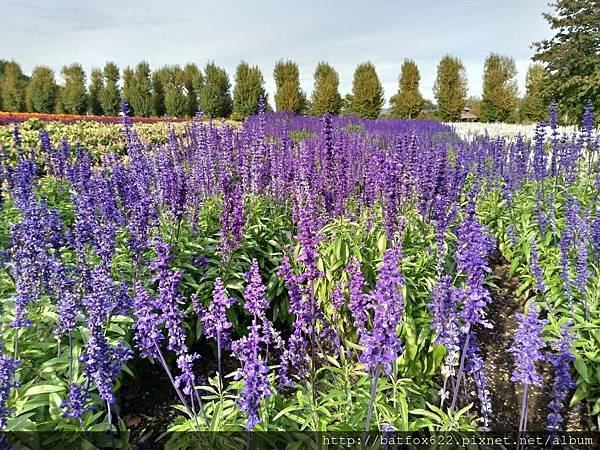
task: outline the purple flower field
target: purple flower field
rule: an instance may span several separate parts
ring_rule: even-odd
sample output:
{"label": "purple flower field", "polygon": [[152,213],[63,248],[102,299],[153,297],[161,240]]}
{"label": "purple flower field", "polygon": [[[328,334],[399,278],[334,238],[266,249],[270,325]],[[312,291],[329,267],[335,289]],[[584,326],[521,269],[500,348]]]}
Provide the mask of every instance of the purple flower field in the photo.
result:
{"label": "purple flower field", "polygon": [[[123,117],[124,154],[98,152],[71,142],[53,142],[42,129],[36,149],[22,145],[18,125],[13,128],[14,151],[2,151],[0,211],[0,426],[1,438],[22,448],[99,448],[147,442],[147,448],[188,448],[196,438],[193,431],[514,431],[598,430],[600,409],[600,205],[600,141],[588,105],[581,128],[569,135],[558,133],[556,120],[538,125],[533,140],[480,136],[464,141],[450,127],[434,121],[331,117],[314,118],[260,111],[238,127],[193,119],[181,134],[170,131],[165,145],[147,143],[138,136],[134,118]],[[167,401],[144,400],[145,412],[131,407],[128,392],[157,384]],[[18,431],[61,432],[35,435],[36,442],[19,437]]]}

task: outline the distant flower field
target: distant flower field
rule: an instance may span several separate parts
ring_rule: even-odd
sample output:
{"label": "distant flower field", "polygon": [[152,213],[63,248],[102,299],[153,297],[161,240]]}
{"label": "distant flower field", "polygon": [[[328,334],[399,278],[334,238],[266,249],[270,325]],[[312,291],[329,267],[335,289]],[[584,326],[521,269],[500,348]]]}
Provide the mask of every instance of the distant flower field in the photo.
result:
{"label": "distant flower field", "polygon": [[[214,448],[214,436],[190,431],[239,431],[223,441],[220,448],[245,448],[246,431],[414,431],[442,432],[598,430],[600,414],[600,264],[600,140],[587,105],[582,126],[575,131],[558,129],[554,108],[548,126],[520,139],[498,140],[496,136],[514,137],[517,129],[506,125],[442,124],[431,121],[367,120],[345,117],[312,118],[261,111],[239,126],[198,120],[170,125],[135,123],[126,115],[120,124],[78,123],[67,125],[32,121],[0,129],[2,148],[0,230],[0,431],[0,446],[9,442],[24,448],[126,448],[127,442],[153,448],[200,448]],[[39,431],[33,442],[18,431]],[[289,442],[277,442],[271,448],[286,448]]]}

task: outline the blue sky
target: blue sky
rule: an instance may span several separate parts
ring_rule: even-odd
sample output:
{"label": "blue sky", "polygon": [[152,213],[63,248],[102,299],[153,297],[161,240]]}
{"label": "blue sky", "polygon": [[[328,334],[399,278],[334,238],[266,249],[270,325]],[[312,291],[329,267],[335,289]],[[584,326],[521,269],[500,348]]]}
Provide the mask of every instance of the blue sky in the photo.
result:
{"label": "blue sky", "polygon": [[431,99],[437,63],[447,53],[460,57],[466,68],[470,95],[480,95],[484,59],[491,51],[513,57],[517,65],[520,92],[524,90],[525,73],[533,52],[530,43],[552,35],[541,14],[548,10],[547,0],[405,0],[401,1],[311,0],[294,1],[258,0],[152,0],[54,1],[2,0],[4,13],[0,17],[0,45],[3,59],[16,59],[28,74],[36,64],[48,65],[58,71],[63,64],[79,61],[87,71],[111,59],[122,68],[144,59],[154,67],[166,64],[184,64],[190,61],[202,66],[210,60],[226,68],[232,79],[236,64],[243,59],[262,68],[271,100],[274,87],[272,68],[278,59],[291,58],[299,63],[302,87],[309,95],[312,89],[312,75],[317,62],[326,60],[339,71],[342,96],[351,89],[353,70],[357,64],[369,60],[375,64],[388,99],[395,92],[401,64],[405,57],[415,60],[421,72],[421,90],[424,96]]}

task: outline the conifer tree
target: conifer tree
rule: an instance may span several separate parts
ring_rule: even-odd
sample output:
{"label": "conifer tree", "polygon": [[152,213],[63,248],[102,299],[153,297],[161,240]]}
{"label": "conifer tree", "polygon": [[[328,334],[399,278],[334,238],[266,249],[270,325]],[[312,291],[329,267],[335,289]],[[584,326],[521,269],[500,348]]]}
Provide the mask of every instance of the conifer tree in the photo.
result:
{"label": "conifer tree", "polygon": [[392,109],[392,115],[395,117],[412,119],[418,117],[421,113],[424,100],[419,90],[420,75],[416,63],[411,60],[407,59],[402,63],[398,92],[390,98],[390,102]]}
{"label": "conifer tree", "polygon": [[112,62],[107,62],[104,67],[103,72],[103,78],[104,84],[99,94],[99,101],[104,114],[110,116],[114,116],[118,115],[121,109],[121,94],[119,86],[119,81],[120,77],[119,70],[116,64]]}
{"label": "conifer tree", "polygon": [[230,117],[232,106],[232,101],[230,91],[230,84],[228,76],[225,70],[217,66],[212,61],[206,65],[204,70],[205,82],[200,93],[200,108],[207,117]]}
{"label": "conifer tree", "polygon": [[26,90],[26,102],[28,110],[37,113],[51,113],[55,112],[58,92],[58,88],[55,81],[54,72],[49,67],[43,66],[36,66],[33,71],[31,78]]}
{"label": "conifer tree", "polygon": [[63,66],[61,73],[64,80],[64,84],[60,90],[59,98],[63,111],[68,114],[84,114],[87,109],[86,75],[81,65],[75,63],[69,66]]}
{"label": "conifer tree", "polygon": [[483,84],[483,92],[481,104],[481,112],[479,118],[481,122],[514,122],[516,118],[516,109],[518,101],[518,90],[515,78],[517,72],[515,63],[513,59],[502,55],[491,53],[486,59],[484,67]]}
{"label": "conifer tree", "polygon": [[352,86],[351,106],[352,113],[360,117],[376,119],[375,118],[379,117],[384,102],[383,89],[376,72],[374,65],[370,62],[366,62],[358,65],[354,73],[353,85]]}
{"label": "conifer tree", "polygon": [[232,117],[237,120],[242,120],[251,115],[257,113],[259,105],[259,100],[261,97],[266,100],[266,94],[264,86],[264,78],[258,66],[251,66],[243,60],[236,68],[235,83],[233,94],[233,98]]}
{"label": "conifer tree", "polygon": [[289,60],[287,61],[281,60],[276,63],[274,70],[274,77],[276,86],[275,103],[277,111],[287,111],[294,112],[299,114],[303,112],[306,106],[306,98],[304,93],[300,87],[299,72],[298,65],[294,62]]}
{"label": "conifer tree", "polygon": [[438,107],[438,113],[442,121],[459,121],[464,108],[467,91],[467,81],[464,67],[460,59],[447,55],[439,62],[437,70],[437,76],[434,87],[434,92]]}
{"label": "conifer tree", "polygon": [[311,99],[311,104],[310,113],[315,116],[322,116],[327,113],[335,115],[338,115],[342,106],[342,99],[339,90],[339,77],[337,71],[326,62],[320,62],[315,70],[314,77],[314,88]]}

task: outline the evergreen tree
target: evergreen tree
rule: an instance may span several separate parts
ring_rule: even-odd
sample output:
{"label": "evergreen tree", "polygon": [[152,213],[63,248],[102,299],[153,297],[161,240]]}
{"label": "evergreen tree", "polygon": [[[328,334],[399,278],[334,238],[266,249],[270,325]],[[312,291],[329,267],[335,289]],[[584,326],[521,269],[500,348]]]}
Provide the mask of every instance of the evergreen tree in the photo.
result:
{"label": "evergreen tree", "polygon": [[149,117],[152,113],[152,100],[151,91],[152,87],[151,80],[151,71],[147,62],[141,61],[137,66],[132,76],[131,85],[130,97],[128,100],[134,112],[135,116],[142,117]]}
{"label": "evergreen tree", "polygon": [[302,113],[306,106],[306,98],[304,93],[300,87],[299,72],[298,65],[292,61],[285,61],[281,60],[276,63],[274,70],[274,77],[276,86],[275,103],[277,111],[289,111],[297,113]]}
{"label": "evergreen tree", "polygon": [[317,116],[322,116],[328,113],[338,115],[342,106],[342,99],[339,90],[339,77],[337,71],[331,66],[324,62],[320,62],[315,70],[314,77],[314,89],[312,94],[311,103],[309,110],[312,115]]}
{"label": "evergreen tree", "polygon": [[198,67],[194,63],[189,63],[183,68],[184,78],[184,84],[187,100],[187,115],[190,117],[194,117],[198,110],[199,104],[199,97],[204,81],[203,76]]}
{"label": "evergreen tree", "polygon": [[417,66],[414,61],[406,59],[403,63],[401,69],[401,73],[399,79],[399,88],[397,93],[391,97],[390,102],[392,109],[392,115],[396,117],[412,119],[418,117],[422,110],[424,100],[419,90],[420,74]]}
{"label": "evergreen tree", "polygon": [[4,74],[1,81],[2,101],[2,108],[4,111],[15,112],[23,112],[25,105],[25,89],[22,70],[19,64],[14,61],[4,63]]}
{"label": "evergreen tree", "polygon": [[492,53],[486,59],[484,67],[483,82],[483,92],[481,104],[481,113],[479,119],[483,122],[514,122],[516,118],[516,109],[518,101],[518,90],[515,78],[517,72],[515,63],[512,58]]}
{"label": "evergreen tree", "polygon": [[121,94],[119,86],[119,81],[120,77],[119,70],[116,64],[111,62],[107,62],[103,70],[103,75],[104,85],[99,94],[99,101],[104,114],[111,116],[117,116],[121,110]]}
{"label": "evergreen tree", "polygon": [[549,102],[546,96],[545,90],[547,81],[547,76],[545,68],[540,64],[532,64],[528,69],[526,77],[526,93],[520,104],[519,116],[521,121],[534,122],[540,122],[546,119],[548,115]]}
{"label": "evergreen tree", "polygon": [[43,66],[36,66],[33,71],[31,79],[26,90],[26,101],[28,110],[37,113],[52,113],[55,111],[58,92],[58,88],[55,80],[54,73],[49,67]]}
{"label": "evergreen tree", "polygon": [[557,98],[563,121],[570,123],[580,122],[586,100],[591,100],[595,111],[600,111],[600,3],[596,0],[554,0],[553,5],[556,13],[543,15],[556,34],[553,38],[534,43],[536,51],[533,59],[544,64],[548,75],[546,86],[547,96]]}
{"label": "evergreen tree", "polygon": [[440,118],[444,121],[459,121],[464,108],[467,91],[467,83],[464,66],[461,61],[457,58],[447,55],[439,62],[437,70],[437,77],[434,86],[434,92],[438,107],[438,111]]}
{"label": "evergreen tree", "polygon": [[156,71],[154,71],[152,75],[152,92],[153,114],[154,116],[161,117],[166,114],[165,99],[165,85],[168,78],[168,74],[164,67]]}
{"label": "evergreen tree", "polygon": [[61,73],[64,80],[64,84],[59,94],[60,102],[63,111],[68,114],[85,114],[87,107],[86,76],[82,66],[78,64],[73,64],[70,66],[63,66]]}
{"label": "evergreen tree", "polygon": [[233,93],[233,118],[237,120],[241,120],[253,114],[257,113],[259,104],[259,98],[264,98],[266,103],[266,93],[264,87],[264,80],[261,72],[258,66],[249,66],[247,62],[242,61],[236,68],[235,83],[235,87]]}
{"label": "evergreen tree", "polygon": [[184,85],[185,83],[183,71],[179,65],[176,65],[171,67],[165,68],[165,110],[167,115],[171,117],[185,117],[188,110],[188,101],[184,91]]}
{"label": "evergreen tree", "polygon": [[355,71],[352,88],[351,107],[352,113],[360,117],[376,119],[379,116],[384,102],[383,89],[376,72],[374,65],[368,62],[358,65]]}
{"label": "evergreen tree", "polygon": [[100,102],[100,93],[104,87],[104,83],[102,71],[99,69],[92,69],[90,77],[90,82],[88,100],[89,112],[94,115],[101,115],[103,112]]}
{"label": "evergreen tree", "polygon": [[228,76],[225,70],[210,62],[205,67],[204,71],[205,79],[205,83],[200,93],[200,107],[203,113],[209,117],[229,117],[232,109],[232,101],[230,91],[230,84]]}

